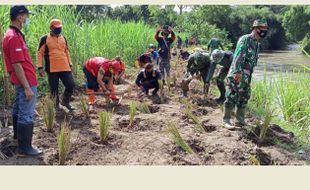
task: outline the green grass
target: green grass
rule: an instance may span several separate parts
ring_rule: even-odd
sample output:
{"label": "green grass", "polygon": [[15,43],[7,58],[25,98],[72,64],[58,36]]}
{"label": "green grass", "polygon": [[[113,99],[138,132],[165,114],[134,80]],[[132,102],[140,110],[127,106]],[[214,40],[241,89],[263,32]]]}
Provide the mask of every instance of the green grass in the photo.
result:
{"label": "green grass", "polygon": [[132,127],[134,123],[134,119],[136,114],[137,108],[137,103],[135,101],[131,101],[130,106],[129,121],[129,126]]}
{"label": "green grass", "polygon": [[139,106],[139,110],[143,113],[148,114],[152,113],[151,112],[148,105],[145,103],[141,103]]}
{"label": "green grass", "polygon": [[70,145],[70,128],[69,124],[65,121],[64,121],[61,126],[61,129],[59,133],[57,142],[58,144],[59,161],[59,165],[64,165],[68,154],[69,153]]}
{"label": "green grass", "polygon": [[100,137],[101,141],[102,141],[106,140],[108,136],[109,130],[111,123],[112,114],[106,111],[99,113],[99,121]]}
{"label": "green grass", "polygon": [[167,122],[167,133],[169,134],[171,139],[186,152],[190,154],[193,154],[194,153],[190,146],[186,143],[180,134],[177,128],[175,123],[173,123],[169,122],[168,124]]}
{"label": "green grass", "polygon": [[52,132],[53,129],[56,116],[55,105],[54,101],[51,99],[49,95],[48,95],[43,99],[42,104],[42,112],[44,120],[44,122],[48,132]]}
{"label": "green grass", "polygon": [[88,102],[86,97],[82,95],[80,97],[80,107],[82,111],[83,115],[84,113],[86,117],[89,117]]}
{"label": "green grass", "polygon": [[[96,20],[92,22],[88,22],[84,21],[76,10],[76,6],[69,6],[59,5],[53,6],[33,5],[27,7],[37,14],[30,16],[30,25],[28,30],[23,29],[33,62],[36,66],[36,53],[40,37],[41,37],[49,32],[49,21],[54,18],[60,18],[63,22],[63,34],[67,39],[70,51],[73,69],[76,74],[75,77],[77,84],[81,84],[85,80],[82,68],[84,61],[88,58],[96,56],[102,56],[108,58],[113,58],[118,55],[121,56],[129,67],[133,67],[136,57],[145,51],[149,43],[156,44],[154,37],[155,29],[150,27],[142,22],[131,22],[123,23],[117,20]],[[1,31],[6,31],[10,23],[9,18],[9,12],[10,6],[6,5],[0,5]],[[40,83],[38,91],[48,92],[47,77],[39,77]],[[0,74],[4,74],[3,62],[0,60]],[[0,93],[5,94],[2,89]],[[3,86],[3,79],[1,79],[2,84]]]}
{"label": "green grass", "polygon": [[[267,123],[274,123],[279,125],[285,129],[293,132],[297,136],[300,143],[307,145],[310,139],[310,93],[309,88],[310,80],[309,73],[306,72],[308,68],[304,68],[304,70],[295,70],[292,72],[274,72],[274,79],[267,81],[265,72],[264,80],[260,81],[253,81],[252,88],[251,98],[249,105],[250,110],[256,115],[262,118],[262,119],[266,128]],[[267,129],[263,129],[263,133]],[[261,137],[265,136],[261,133]]]}

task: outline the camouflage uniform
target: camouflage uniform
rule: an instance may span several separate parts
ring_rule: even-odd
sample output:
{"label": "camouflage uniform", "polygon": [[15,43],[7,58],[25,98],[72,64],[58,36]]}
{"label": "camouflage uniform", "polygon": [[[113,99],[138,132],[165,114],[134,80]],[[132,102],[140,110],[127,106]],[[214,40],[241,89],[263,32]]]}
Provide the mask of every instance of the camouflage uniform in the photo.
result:
{"label": "camouflage uniform", "polygon": [[[227,85],[226,96],[225,107],[234,108],[236,104],[238,108],[245,108],[246,105],[250,97],[250,91],[251,93],[250,85],[252,76],[253,68],[257,65],[259,49],[259,44],[257,40],[250,34],[241,37],[238,42],[234,55],[234,59],[231,66],[227,79]],[[237,83],[234,78],[237,73],[242,73],[242,78],[240,82],[241,83]]]}
{"label": "camouflage uniform", "polygon": [[228,73],[228,72],[233,60],[233,53],[230,51],[226,51],[225,50],[223,59],[219,62],[217,63],[214,61],[212,61],[210,67],[206,80],[207,83],[211,83],[210,82],[214,74],[217,64],[221,65],[222,67],[217,77],[216,78],[217,85],[219,89],[221,94],[220,98],[225,98],[225,86],[224,81]]}
{"label": "camouflage uniform", "polygon": [[200,74],[202,77],[204,83],[206,83],[207,76],[210,66],[211,61],[210,58],[210,54],[205,52],[195,52],[189,56],[189,58],[187,66],[187,71],[182,81],[181,85],[183,92],[183,94],[185,90],[185,95],[186,97],[186,93],[189,89],[189,83],[191,82],[192,78],[189,78],[189,73],[192,77],[195,74]]}

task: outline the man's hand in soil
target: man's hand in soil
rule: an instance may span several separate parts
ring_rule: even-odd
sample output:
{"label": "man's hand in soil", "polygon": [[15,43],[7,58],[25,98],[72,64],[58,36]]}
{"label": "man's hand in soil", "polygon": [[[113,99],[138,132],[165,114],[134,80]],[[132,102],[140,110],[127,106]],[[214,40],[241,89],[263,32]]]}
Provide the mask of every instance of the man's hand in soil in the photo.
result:
{"label": "man's hand in soil", "polygon": [[39,71],[40,76],[43,77],[44,77],[45,73],[44,69],[42,68],[40,68]]}

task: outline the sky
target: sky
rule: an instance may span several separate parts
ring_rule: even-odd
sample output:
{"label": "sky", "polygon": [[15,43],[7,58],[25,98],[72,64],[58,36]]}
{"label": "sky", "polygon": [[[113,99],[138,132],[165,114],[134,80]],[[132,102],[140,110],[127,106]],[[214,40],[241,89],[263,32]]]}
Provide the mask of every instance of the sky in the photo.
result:
{"label": "sky", "polygon": [[[113,8],[114,8],[118,6],[122,6],[123,5],[115,4],[111,4],[113,5],[109,5]],[[191,10],[192,9],[188,7],[182,10],[185,12],[187,12]],[[174,9],[177,13],[179,13],[179,9],[176,5]],[[162,8],[164,8],[164,5],[162,5]]]}

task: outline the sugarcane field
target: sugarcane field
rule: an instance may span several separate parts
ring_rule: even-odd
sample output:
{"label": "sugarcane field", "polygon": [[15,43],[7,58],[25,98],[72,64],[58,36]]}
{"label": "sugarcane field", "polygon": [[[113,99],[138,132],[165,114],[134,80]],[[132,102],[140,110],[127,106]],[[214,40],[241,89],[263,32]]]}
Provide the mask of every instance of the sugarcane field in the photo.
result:
{"label": "sugarcane field", "polygon": [[127,5],[0,5],[0,39],[1,43],[0,74],[0,165],[157,165],[310,165],[310,159],[310,5]]}

